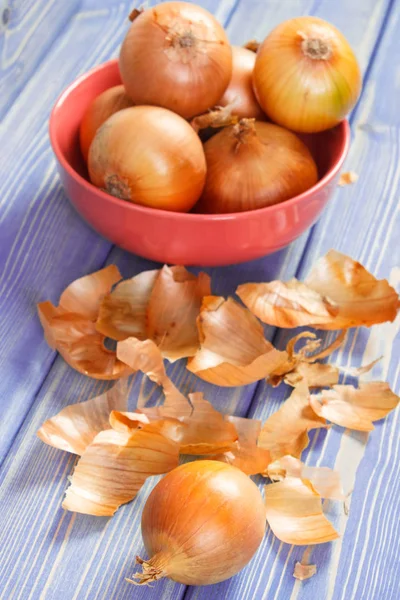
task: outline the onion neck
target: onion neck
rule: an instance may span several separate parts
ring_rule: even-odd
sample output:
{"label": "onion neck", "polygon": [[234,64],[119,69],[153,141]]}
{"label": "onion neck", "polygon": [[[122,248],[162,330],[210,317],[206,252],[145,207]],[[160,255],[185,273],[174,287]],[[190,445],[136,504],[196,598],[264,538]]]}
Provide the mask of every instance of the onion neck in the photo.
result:
{"label": "onion neck", "polygon": [[301,43],[301,48],[304,55],[309,58],[313,60],[329,60],[331,57],[333,52],[332,45],[330,41],[326,39],[315,37],[304,37]]}
{"label": "onion neck", "polygon": [[251,118],[242,118],[237,124],[233,126],[233,134],[237,141],[238,145],[245,143],[247,143],[251,140],[257,137],[257,134],[255,126],[255,119]]}
{"label": "onion neck", "polygon": [[135,573],[133,576],[135,580],[127,579],[125,580],[135,585],[148,585],[168,575],[167,567],[170,561],[170,557],[166,552],[161,551],[148,560],[144,560],[137,556],[136,559],[136,563],[142,566],[142,573]]}
{"label": "onion neck", "polygon": [[128,17],[131,22],[133,22],[144,10],[143,8],[139,8],[139,9],[136,8],[132,10]]}

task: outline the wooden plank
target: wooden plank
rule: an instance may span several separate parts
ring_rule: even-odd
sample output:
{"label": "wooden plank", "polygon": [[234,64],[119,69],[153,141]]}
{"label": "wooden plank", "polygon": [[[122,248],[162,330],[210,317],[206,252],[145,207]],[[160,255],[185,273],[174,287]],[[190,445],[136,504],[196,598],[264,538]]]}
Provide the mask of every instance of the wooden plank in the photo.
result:
{"label": "wooden plank", "polygon": [[0,121],[15,99],[32,76],[41,61],[79,6],[81,0],[70,0],[61,3],[57,0],[13,0],[9,2],[2,0],[0,6]]}
{"label": "wooden plank", "polygon": [[[80,598],[123,598],[132,596],[132,588],[123,583],[123,577],[130,573],[134,554],[144,551],[140,540],[139,520],[140,509],[151,485],[146,486],[134,504],[123,508],[115,518],[107,522],[62,513],[59,508],[66,475],[71,470],[71,460],[59,453],[44,446],[35,438],[34,433],[43,421],[69,403],[94,395],[101,387],[71,372],[58,358],[14,443],[3,468],[0,498],[4,507],[2,514],[5,525],[0,532],[0,547],[8,547],[10,554],[0,566],[0,581],[4,582],[4,597],[27,598]],[[229,293],[241,281],[247,280],[250,274],[259,280],[293,272],[301,255],[304,240],[294,245],[288,250],[263,261],[258,261],[246,266],[212,271],[217,293]],[[196,389],[210,390],[214,403],[221,409],[236,409],[237,414],[247,412],[252,390],[218,391],[196,380]],[[240,584],[242,574],[224,586],[199,590],[199,593],[217,594],[221,590],[221,597],[252,598],[252,572],[247,570],[243,574],[248,576],[244,585]],[[156,597],[175,598],[182,597],[184,588],[169,582],[161,582],[152,590],[134,590],[135,597]],[[123,253],[116,253],[112,258],[117,258],[126,277],[150,265]],[[88,262],[76,264],[75,259],[67,266],[69,273],[62,273],[57,285],[61,289],[74,271],[81,273],[94,267]],[[179,364],[169,371],[183,389],[192,383]],[[259,6],[258,20],[268,19],[269,9],[275,13],[279,10],[279,2],[269,2],[269,7]],[[47,294],[56,300],[59,292],[49,276],[42,298]],[[247,28],[245,17],[235,25],[235,12],[229,29],[234,42],[236,27]],[[84,247],[80,247],[80,255],[85,257],[85,249],[91,247],[89,243]],[[69,246],[63,249],[63,262],[69,250]],[[241,41],[250,37],[245,30],[243,34]],[[151,394],[151,388],[145,387],[145,393]],[[50,263],[51,253],[50,249],[46,261]],[[53,253],[56,246],[53,240],[51,247]],[[234,585],[229,595],[225,590]],[[280,576],[281,571],[276,567],[275,572]],[[23,411],[29,405],[26,399]],[[263,571],[259,564],[258,575]],[[70,225],[77,225],[72,219]],[[93,256],[92,263],[98,262]]]}

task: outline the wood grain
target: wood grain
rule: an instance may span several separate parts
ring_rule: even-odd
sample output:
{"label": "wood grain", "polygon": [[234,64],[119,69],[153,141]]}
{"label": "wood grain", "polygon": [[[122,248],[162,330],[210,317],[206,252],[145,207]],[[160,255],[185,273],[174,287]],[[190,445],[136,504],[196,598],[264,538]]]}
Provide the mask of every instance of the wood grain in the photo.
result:
{"label": "wood grain", "polygon": [[32,76],[43,58],[61,33],[80,4],[80,0],[68,0],[68,2],[60,2],[56,0],[12,0],[8,2],[1,0],[0,5],[0,120],[2,119],[18,95]]}
{"label": "wood grain", "polygon": [[[67,26],[5,117],[0,143],[11,130],[3,178],[0,184],[0,359],[2,366],[0,398],[6,398],[0,423],[0,448],[7,457],[0,472],[0,500],[1,510],[0,549],[7,549],[0,563],[0,597],[6,599],[74,599],[171,598],[306,599],[315,597],[351,600],[368,599],[391,600],[399,597],[395,552],[390,551],[399,535],[399,514],[394,500],[399,495],[397,471],[399,446],[398,412],[388,418],[372,435],[357,473],[364,448],[352,436],[342,436],[339,429],[314,434],[312,449],[307,454],[310,463],[345,466],[349,486],[358,474],[348,519],[338,510],[331,512],[334,522],[346,535],[334,545],[322,545],[311,556],[318,565],[318,576],[301,585],[291,578],[295,561],[300,559],[304,550],[279,543],[269,532],[255,558],[243,572],[227,582],[206,588],[187,588],[162,580],[152,589],[133,589],[123,578],[131,573],[135,555],[143,553],[140,531],[140,512],[154,482],[148,482],[132,505],[123,507],[111,521],[64,513],[59,506],[74,459],[42,444],[34,435],[40,424],[67,404],[96,395],[103,386],[73,372],[45,346],[33,304],[44,298],[56,300],[67,282],[106,263],[116,262],[127,277],[154,265],[111,247],[83,224],[69,206],[58,183],[46,131],[49,110],[57,95],[76,75],[115,54],[124,31],[127,3],[88,0]],[[355,138],[347,166],[361,175],[357,185],[341,188],[314,230],[280,253],[245,265],[210,270],[215,294],[230,294],[242,281],[303,276],[317,257],[331,247],[350,253],[380,276],[391,274],[393,282],[399,284],[398,225],[398,169],[399,119],[397,115],[399,47],[395,39],[400,25],[396,5],[386,0],[346,2],[291,0],[208,2],[204,6],[215,9],[234,43],[262,36],[279,21],[298,14],[315,13],[338,24],[355,48],[365,72],[374,57],[367,84],[354,121]],[[218,389],[195,378],[179,362],[168,369],[181,390],[203,390],[219,409],[266,418],[288,394],[284,387],[273,390],[262,384],[235,390]],[[398,391],[399,330],[384,326],[355,333],[336,358],[348,364],[359,364],[376,355],[384,339],[386,359],[372,374],[387,378]],[[154,403],[160,397],[152,385],[146,384],[141,391]],[[287,337],[270,329],[267,335],[282,347]],[[29,136],[22,120],[28,102],[30,119]],[[142,383],[137,376],[132,394],[132,405]],[[385,89],[385,104],[376,91]],[[353,460],[345,464],[350,449]]]}

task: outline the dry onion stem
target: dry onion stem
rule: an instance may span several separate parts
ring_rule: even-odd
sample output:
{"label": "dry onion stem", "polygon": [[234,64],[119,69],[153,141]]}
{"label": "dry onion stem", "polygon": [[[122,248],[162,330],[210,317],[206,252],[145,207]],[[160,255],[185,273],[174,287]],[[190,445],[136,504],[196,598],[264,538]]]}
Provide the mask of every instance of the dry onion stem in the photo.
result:
{"label": "dry onion stem", "polygon": [[240,118],[237,115],[233,114],[234,107],[234,103],[225,106],[217,107],[213,110],[201,115],[199,115],[192,119],[190,123],[196,133],[203,129],[210,127],[213,128],[218,128],[236,124]]}
{"label": "dry onion stem", "polygon": [[295,368],[283,377],[283,381],[294,388],[300,381],[305,380],[310,388],[315,388],[330,387],[338,383],[339,379],[339,368],[331,364],[300,362]]}
{"label": "dry onion stem", "polygon": [[[289,357],[288,363],[277,372],[268,378],[268,382],[274,386],[278,385],[283,381],[288,385],[295,387],[302,381],[306,382],[309,388],[316,388],[331,387],[338,383],[340,373],[357,378],[368,372],[380,361],[382,357],[377,358],[366,365],[358,367],[345,367],[340,365],[324,364],[316,361],[317,359],[324,358],[332,353],[344,342],[346,334],[346,330],[342,330],[332,343],[320,351],[321,340],[316,339],[315,334],[306,331],[299,334],[289,341],[286,349],[288,353]],[[312,338],[298,352],[294,352],[295,345],[299,339],[306,337]],[[310,351],[314,352],[311,356],[307,353]]]}
{"label": "dry onion stem", "polygon": [[128,368],[116,358],[115,353],[105,348],[104,343],[105,336],[96,331],[95,322],[97,318],[100,304],[104,297],[121,278],[121,274],[116,266],[112,265],[79,279],[68,286],[61,296],[58,308],[48,301],[38,304],[38,314],[44,330],[46,340],[50,347],[57,350],[68,364],[83,374],[99,379],[116,379],[130,372]]}
{"label": "dry onion stem", "polygon": [[235,386],[249,384],[266,377],[287,362],[287,353],[276,350],[264,337],[263,328],[257,319],[246,309],[230,298],[226,300],[221,297],[211,296],[204,299],[198,320],[199,335],[201,347],[194,357],[188,361],[187,368],[201,378],[211,383],[222,386]]}
{"label": "dry onion stem", "polygon": [[[321,349],[322,340],[317,338],[313,332],[305,331],[298,334],[289,340],[286,347],[288,358],[287,362],[268,377],[266,380],[274,386],[279,385],[282,381],[294,387],[302,380],[306,381],[308,388],[329,386],[338,382],[339,374],[339,369],[331,365],[327,365],[316,362],[318,359],[327,357],[337,349],[344,342],[346,335],[346,330],[342,330],[337,336],[331,344]],[[295,350],[298,340],[307,338],[306,344],[297,352]]]}
{"label": "dry onion stem", "polygon": [[99,318],[96,326],[98,331],[109,337],[119,341],[132,336],[141,340],[152,339],[159,347],[164,357],[172,361],[184,357],[194,355],[199,345],[196,323],[203,297],[210,294],[210,277],[203,272],[196,276],[190,273],[182,266],[169,267],[165,266],[161,269],[142,273],[131,279],[120,283],[113,292],[106,296],[101,304]]}
{"label": "dry onion stem", "polygon": [[369,326],[375,324],[394,320],[400,304],[398,295],[386,280],[378,280],[365,269],[360,263],[332,249],[317,262],[304,283],[294,279],[285,284],[279,281],[257,284],[251,283],[238,286],[237,294],[248,308],[263,322],[280,327],[294,327],[302,325],[309,325],[324,329],[342,329],[364,325]]}

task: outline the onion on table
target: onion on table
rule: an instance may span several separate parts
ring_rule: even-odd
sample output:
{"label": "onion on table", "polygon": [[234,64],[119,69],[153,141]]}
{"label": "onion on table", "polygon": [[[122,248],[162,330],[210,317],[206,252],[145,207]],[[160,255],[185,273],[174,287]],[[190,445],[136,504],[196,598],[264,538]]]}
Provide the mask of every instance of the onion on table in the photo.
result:
{"label": "onion on table", "polygon": [[314,133],[331,128],[343,120],[354,106],[360,94],[362,81],[359,66],[352,50],[344,36],[330,23],[315,17],[299,17],[284,22],[276,27],[267,37],[258,49],[253,76],[254,89],[259,103],[266,114],[277,124],[299,132]]}
{"label": "onion on table", "polygon": [[187,121],[176,114],[163,108],[150,106],[137,106],[122,110],[110,117],[97,132],[89,151],[88,166],[90,178],[93,184],[106,190],[111,195],[143,205],[166,210],[181,212],[189,211],[199,198],[204,185],[206,173],[206,164],[203,148],[200,140]]}
{"label": "onion on table", "polygon": [[119,85],[108,89],[94,99],[94,100],[89,106],[84,115],[80,128],[80,146],[82,154],[86,163],[88,159],[89,149],[97,131],[100,127],[110,116],[123,109],[134,105],[127,94],[123,85]]}
{"label": "onion on table", "polygon": [[148,560],[137,559],[143,568],[143,572],[134,576],[142,585],[166,577],[187,585],[205,585],[220,582],[236,574],[251,560],[263,538],[266,526],[266,509],[258,487],[250,478],[237,468],[217,461],[203,460],[182,465],[169,473],[158,483],[151,493],[143,510],[141,527],[145,547],[150,556]]}
{"label": "onion on table", "polygon": [[207,176],[204,191],[200,200],[196,207],[196,212],[215,213],[230,213],[246,211],[273,205],[289,199],[307,190],[317,182],[318,176],[316,165],[307,147],[296,135],[274,124],[255,121],[251,119],[242,119],[238,124],[225,128],[205,143],[204,147],[207,163]]}
{"label": "onion on table", "polygon": [[199,6],[185,2],[166,2],[144,11],[135,13],[135,17],[122,45],[119,60],[119,64],[122,80],[129,95],[135,104],[146,104],[163,106],[186,118],[190,118],[207,110],[218,102],[229,83],[232,72],[232,50],[225,32],[214,16]]}

